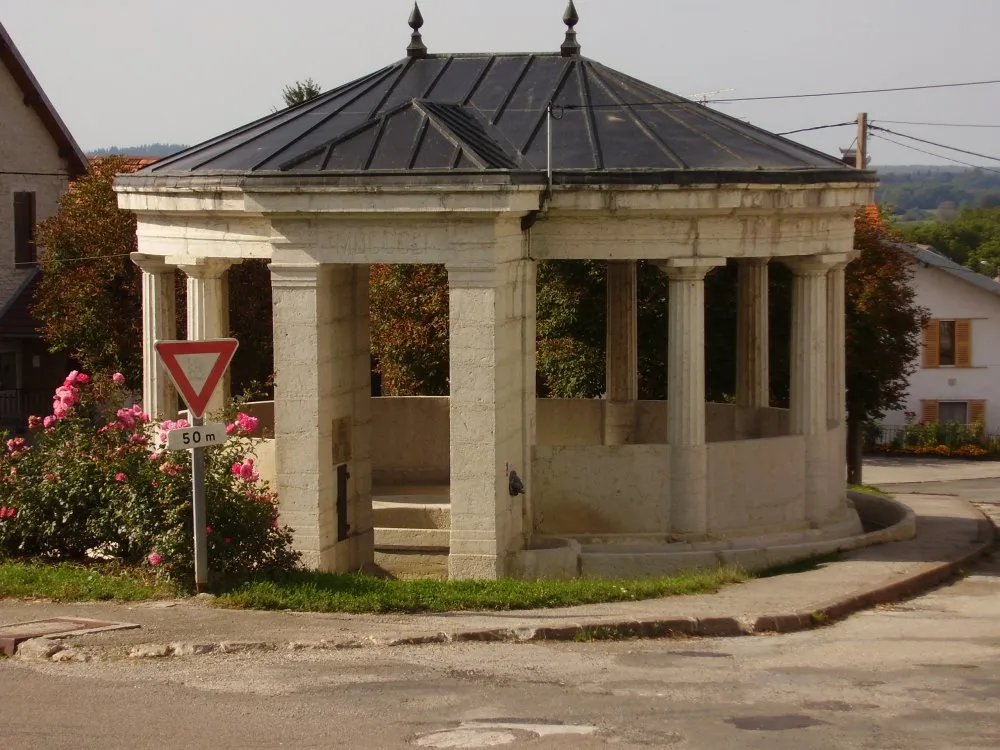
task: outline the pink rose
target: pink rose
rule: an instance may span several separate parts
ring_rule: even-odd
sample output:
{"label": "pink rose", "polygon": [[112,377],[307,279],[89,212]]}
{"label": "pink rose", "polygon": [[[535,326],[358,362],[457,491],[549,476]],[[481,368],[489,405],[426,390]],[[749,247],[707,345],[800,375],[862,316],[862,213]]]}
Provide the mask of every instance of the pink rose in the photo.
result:
{"label": "pink rose", "polygon": [[53,481],[57,478],[55,474],[53,473],[46,473],[43,478],[47,481]]}
{"label": "pink rose", "polygon": [[153,551],[148,557],[149,563],[153,566],[159,566],[163,561],[163,557],[159,554]]}
{"label": "pink rose", "polygon": [[79,373],[76,378],[76,382],[82,384],[87,384],[91,378],[85,373]]}
{"label": "pink rose", "polygon": [[119,385],[123,385],[125,382],[125,378],[123,374],[119,372],[117,372],[112,375],[112,379],[115,384]]}
{"label": "pink rose", "polygon": [[115,480],[118,482],[124,482],[126,479],[126,475],[123,473],[117,473],[115,476]]}
{"label": "pink rose", "polygon": [[72,370],[67,376],[64,381],[64,385],[68,386],[75,382],[79,374],[78,370]]}
{"label": "pink rose", "polygon": [[232,474],[236,476],[240,476],[241,474],[242,464],[237,462],[232,465],[231,470]]}
{"label": "pink rose", "polygon": [[207,527],[206,528],[206,533],[208,534],[212,533],[212,528],[213,527],[209,526]]}
{"label": "pink rose", "polygon": [[56,420],[53,416],[46,416],[42,421],[43,427],[46,429],[50,428]]}
{"label": "pink rose", "polygon": [[227,434],[231,434],[235,431],[236,427],[236,424],[230,423],[231,424],[227,424],[225,429]]}

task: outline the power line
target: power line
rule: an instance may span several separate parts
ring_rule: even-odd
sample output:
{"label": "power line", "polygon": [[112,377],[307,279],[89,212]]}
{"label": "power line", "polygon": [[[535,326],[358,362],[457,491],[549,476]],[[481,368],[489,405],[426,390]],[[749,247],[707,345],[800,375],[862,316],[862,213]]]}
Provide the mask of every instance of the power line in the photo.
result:
{"label": "power line", "polygon": [[979,165],[956,159],[952,157],[929,151],[891,139],[877,133],[871,133],[872,137],[880,139],[901,147],[965,166],[984,170],[990,172],[1000,174],[1000,169],[996,169]]}
{"label": "power line", "polygon": [[672,100],[637,102],[624,102],[611,104],[567,105],[561,105],[562,109],[570,110],[577,109],[596,109],[651,106],[684,106],[692,104],[709,104],[781,100],[886,93],[938,89],[1000,84],[1000,79],[940,84],[934,84],[874,89],[807,93],[799,94],[709,99],[697,103],[693,102]]}
{"label": "power line", "polygon": [[80,261],[99,260],[113,259],[126,257],[130,257],[132,253],[126,253],[122,254],[117,254],[93,256],[86,256],[71,258],[43,258],[41,262],[43,266],[49,263],[67,263]]}
{"label": "power line", "polygon": [[890,124],[899,124],[919,126],[949,127],[962,128],[1000,128],[1000,124],[979,124],[957,123],[931,122],[915,121],[881,120],[873,121]]}
{"label": "power line", "polygon": [[847,122],[803,128],[779,133],[775,135],[784,136],[798,133],[814,131],[831,128],[846,126],[852,126],[857,125],[857,121],[847,121]]}
{"label": "power line", "polygon": [[929,145],[970,155],[994,161],[1000,162],[1000,157],[991,156],[955,147],[916,137],[881,127],[870,125],[870,130],[886,132],[901,137]]}

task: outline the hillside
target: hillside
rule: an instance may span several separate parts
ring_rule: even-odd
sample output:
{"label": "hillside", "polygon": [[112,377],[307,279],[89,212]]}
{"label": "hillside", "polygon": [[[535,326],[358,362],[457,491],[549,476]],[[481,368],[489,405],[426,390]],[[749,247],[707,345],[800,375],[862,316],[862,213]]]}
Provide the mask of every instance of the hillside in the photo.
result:
{"label": "hillside", "polygon": [[162,157],[176,153],[188,147],[182,144],[153,143],[134,146],[112,146],[89,151],[87,155],[91,157],[109,156],[113,155],[150,157],[157,156]]}

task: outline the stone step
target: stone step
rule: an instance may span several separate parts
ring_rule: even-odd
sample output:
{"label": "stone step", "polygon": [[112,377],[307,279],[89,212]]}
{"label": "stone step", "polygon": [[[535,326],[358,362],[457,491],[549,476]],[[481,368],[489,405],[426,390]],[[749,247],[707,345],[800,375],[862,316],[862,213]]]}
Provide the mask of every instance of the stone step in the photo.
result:
{"label": "stone step", "polygon": [[375,564],[394,577],[402,579],[424,578],[437,579],[448,579],[448,554],[444,552],[397,550],[392,549],[383,551],[376,549],[374,556]]}
{"label": "stone step", "polygon": [[382,500],[373,500],[374,527],[378,528],[393,529],[450,530],[450,506],[446,504],[422,504],[404,503]]}
{"label": "stone step", "polygon": [[374,530],[374,545],[377,550],[387,550],[391,549],[406,550],[427,550],[447,553],[450,545],[450,529],[404,528],[388,528],[376,526]]}

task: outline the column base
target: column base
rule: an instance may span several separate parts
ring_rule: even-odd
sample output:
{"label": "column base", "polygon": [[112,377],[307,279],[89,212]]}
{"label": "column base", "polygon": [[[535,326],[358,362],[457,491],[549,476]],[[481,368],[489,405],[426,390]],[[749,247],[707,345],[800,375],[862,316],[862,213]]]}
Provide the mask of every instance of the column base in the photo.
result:
{"label": "column base", "polygon": [[448,572],[450,580],[496,580],[505,576],[505,566],[503,562],[503,558],[493,555],[453,554],[448,557]]}
{"label": "column base", "polygon": [[706,535],[708,527],[707,501],[708,479],[708,455],[707,446],[703,444],[694,446],[670,446],[670,535]]}
{"label": "column base", "polygon": [[633,442],[635,437],[637,406],[637,401],[606,401],[604,405],[604,445],[610,445],[629,444]]}

